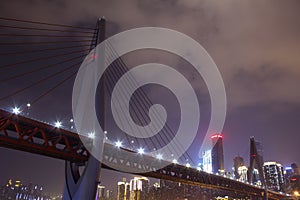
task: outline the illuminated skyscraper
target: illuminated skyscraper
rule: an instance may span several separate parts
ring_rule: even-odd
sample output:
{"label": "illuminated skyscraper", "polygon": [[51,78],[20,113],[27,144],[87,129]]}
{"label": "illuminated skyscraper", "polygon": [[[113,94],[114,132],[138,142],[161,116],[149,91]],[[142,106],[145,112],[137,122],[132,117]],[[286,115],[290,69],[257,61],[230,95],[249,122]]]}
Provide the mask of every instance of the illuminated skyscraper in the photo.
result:
{"label": "illuminated skyscraper", "polygon": [[98,185],[97,187],[97,191],[98,199],[100,200],[104,200],[105,198],[105,186],[101,185]]}
{"label": "illuminated skyscraper", "polygon": [[248,171],[248,178],[249,182],[254,184],[257,185],[266,185],[265,183],[263,169],[263,151],[261,143],[257,141],[255,141],[254,137],[250,137],[250,165]]}
{"label": "illuminated skyscraper", "polygon": [[118,182],[117,195],[117,199],[120,200],[129,200],[130,196],[130,183],[128,183],[126,182],[126,178],[123,178],[123,181]]}
{"label": "illuminated skyscraper", "polygon": [[295,163],[292,163],[290,167],[286,167],[285,170],[286,189],[286,192],[292,193],[292,194],[297,191],[298,192],[300,192],[300,180],[299,169]]}
{"label": "illuminated skyscraper", "polygon": [[237,156],[233,159],[234,167],[234,174],[236,179],[239,179],[239,170],[238,172],[239,167],[244,166],[244,159],[242,157],[238,156]]}
{"label": "illuminated skyscraper", "polygon": [[122,181],[120,181],[119,183],[118,181],[117,196],[117,200],[124,200],[125,196],[126,187],[126,183]]}
{"label": "illuminated skyscraper", "polygon": [[247,167],[243,165],[244,166],[239,166],[237,170],[237,175],[236,179],[240,181],[247,182],[248,180],[248,169]]}
{"label": "illuminated skyscraper", "polygon": [[266,185],[269,189],[276,191],[284,191],[284,177],[283,168],[281,164],[280,163],[272,162],[265,162],[263,166],[264,175],[265,179]]}
{"label": "illuminated skyscraper", "polygon": [[203,152],[203,156],[202,160],[203,170],[204,171],[208,173],[212,173],[212,159],[211,150],[207,150]]}
{"label": "illuminated skyscraper", "polygon": [[148,200],[149,184],[149,179],[145,177],[134,177],[134,179],[131,179],[130,184],[130,200]]}
{"label": "illuminated skyscraper", "polygon": [[211,135],[212,143],[212,167],[213,173],[217,173],[221,174],[224,173],[224,163],[223,146],[222,142],[223,136],[220,134],[216,134],[212,136]]}

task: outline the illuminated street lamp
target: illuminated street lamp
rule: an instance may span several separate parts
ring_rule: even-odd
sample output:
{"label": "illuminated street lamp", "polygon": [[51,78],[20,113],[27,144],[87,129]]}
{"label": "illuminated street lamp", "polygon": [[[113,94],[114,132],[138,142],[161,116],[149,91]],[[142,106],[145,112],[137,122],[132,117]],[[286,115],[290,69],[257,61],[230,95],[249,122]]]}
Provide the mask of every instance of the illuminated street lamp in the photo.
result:
{"label": "illuminated street lamp", "polygon": [[88,136],[90,139],[94,139],[95,137],[95,133],[94,132],[90,132],[89,134],[88,132]]}
{"label": "illuminated street lamp", "polygon": [[159,160],[162,160],[163,158],[162,154],[159,154],[155,157]]}
{"label": "illuminated street lamp", "polygon": [[138,151],[139,154],[141,155],[145,153],[143,148],[139,148]]}
{"label": "illuminated street lamp", "polygon": [[57,129],[58,128],[62,127],[62,122],[60,121],[56,121],[54,125]]}
{"label": "illuminated street lamp", "polygon": [[17,115],[21,113],[21,111],[19,107],[14,107],[12,110],[13,113]]}
{"label": "illuminated street lamp", "polygon": [[118,148],[122,147],[122,142],[121,141],[117,141],[116,143],[115,141],[115,146]]}

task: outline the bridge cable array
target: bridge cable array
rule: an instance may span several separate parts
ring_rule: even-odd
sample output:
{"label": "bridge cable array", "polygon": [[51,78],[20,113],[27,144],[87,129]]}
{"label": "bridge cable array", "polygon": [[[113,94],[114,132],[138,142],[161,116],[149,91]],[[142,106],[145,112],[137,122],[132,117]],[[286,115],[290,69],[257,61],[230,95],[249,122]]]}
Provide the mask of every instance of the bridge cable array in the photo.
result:
{"label": "bridge cable array", "polygon": [[[109,69],[113,77],[111,77],[110,84],[114,85],[123,74],[128,73],[130,77],[126,81],[127,85],[122,86],[122,91],[127,92],[131,90],[137,83],[133,75],[128,72],[127,66],[121,57],[116,56],[117,54],[110,43],[106,42],[106,56],[112,55],[119,58],[115,60],[115,61]],[[132,107],[133,113],[140,124],[148,124],[149,120],[148,115],[147,117],[148,110],[153,103],[149,97],[143,89],[144,88],[140,88],[135,91],[136,97],[131,99],[131,101],[134,105]],[[166,123],[164,128],[156,135],[159,137],[151,137],[151,133],[148,135],[151,142],[154,148],[154,149],[158,149],[166,145],[174,138],[176,146],[171,149],[168,147],[170,152],[174,152],[177,155],[182,151],[183,147],[176,137],[173,131],[167,123]],[[195,165],[195,163],[189,154],[187,152],[183,154],[184,162],[189,161],[187,162],[192,162],[191,164]],[[163,118],[158,112],[154,112],[155,117],[161,122]],[[113,88],[112,85],[110,88],[111,92]],[[147,141],[143,138],[144,144]],[[127,137],[127,141],[129,140]]]}
{"label": "bridge cable array", "polygon": [[[3,62],[0,66],[0,70],[1,74],[5,74],[5,76],[0,76],[0,84],[8,84],[12,81],[18,80],[22,87],[14,90],[5,92],[7,95],[0,97],[0,101],[4,101],[15,96],[31,90],[33,88],[42,84],[46,84],[47,89],[31,99],[30,103],[35,104],[52,92],[60,87],[68,81],[74,78],[83,59],[96,46],[97,28],[73,26],[69,25],[49,23],[44,22],[0,17],[0,46],[5,47],[5,51],[0,51],[0,57]],[[182,144],[177,139],[171,127],[166,123],[163,129],[157,135],[150,137],[152,133],[149,133],[149,138],[145,138],[139,139],[132,137],[125,133],[126,141],[130,146],[133,142],[139,146],[143,145],[147,145],[149,150],[156,150],[166,145],[174,138],[176,146],[168,150],[177,154],[183,149]],[[142,87],[135,92],[136,98],[132,98],[131,114],[139,124],[145,125],[149,123],[148,110],[153,104]],[[118,58],[108,69],[107,77],[105,87],[111,93],[116,83],[121,76],[129,71],[122,58]],[[130,75],[130,80],[126,80],[128,84],[124,86],[123,92],[127,92],[131,88],[137,83],[133,75]],[[107,56],[115,56],[116,53],[111,44],[107,44],[106,48],[107,52]],[[183,162],[190,162],[195,163],[189,154],[186,151],[182,156]],[[31,77],[35,75],[29,84],[22,84],[21,78]],[[162,118],[159,113],[155,112],[155,115],[161,122]],[[38,77],[38,80],[32,80]],[[1,71],[6,70],[6,73]]]}
{"label": "bridge cable array", "polygon": [[[22,84],[22,87],[16,90],[7,92],[9,94],[0,98],[0,102],[6,100],[31,89],[47,81],[52,82],[63,75],[62,80],[58,80],[54,85],[38,96],[30,101],[31,104],[35,103],[76,75],[75,73],[83,59],[89,52],[92,45],[95,45],[95,28],[74,26],[59,24],[49,23],[37,21],[0,17],[0,45],[2,48],[0,54],[2,62],[0,66],[1,71],[6,70],[6,72],[0,72],[6,76],[1,76],[0,80],[0,84],[8,84],[14,80],[21,82],[28,77],[32,79],[31,84]],[[43,77],[35,81],[36,77]],[[73,38],[78,38],[78,40],[73,40]],[[66,75],[68,72],[72,75]],[[31,75],[35,75],[34,79]]]}

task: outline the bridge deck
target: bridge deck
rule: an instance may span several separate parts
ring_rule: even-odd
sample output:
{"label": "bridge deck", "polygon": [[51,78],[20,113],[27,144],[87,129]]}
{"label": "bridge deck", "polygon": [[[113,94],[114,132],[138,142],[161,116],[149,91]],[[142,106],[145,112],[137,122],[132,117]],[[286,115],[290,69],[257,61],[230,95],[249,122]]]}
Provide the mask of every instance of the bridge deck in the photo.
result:
{"label": "bridge deck", "polygon": [[[62,129],[56,128],[51,125],[34,120],[20,115],[16,115],[0,109],[0,146],[19,150],[74,162],[84,163],[89,158],[89,153],[84,146],[76,133]],[[128,156],[135,152],[129,150],[117,151],[113,145],[105,143],[103,158],[108,165],[101,165],[105,168],[115,170],[119,165],[123,165],[125,171],[132,171],[132,173],[155,178],[184,183],[210,189],[230,191],[239,194],[252,195],[250,196],[262,197],[264,190],[260,188],[224,177],[211,174],[191,168],[176,164],[170,163],[167,161],[162,161],[148,155],[138,156]],[[285,195],[272,191],[268,191],[268,195],[270,199],[289,199]],[[166,162],[164,168],[159,169],[156,164],[158,162]],[[151,172],[143,173],[144,168]]]}

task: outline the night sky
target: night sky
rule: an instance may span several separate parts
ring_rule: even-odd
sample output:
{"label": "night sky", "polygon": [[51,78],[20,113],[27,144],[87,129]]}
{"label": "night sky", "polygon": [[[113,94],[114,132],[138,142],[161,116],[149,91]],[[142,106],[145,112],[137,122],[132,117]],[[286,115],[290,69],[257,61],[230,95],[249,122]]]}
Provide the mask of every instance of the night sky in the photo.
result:
{"label": "night sky", "polygon": [[[264,161],[276,161],[288,166],[294,162],[300,164],[300,136],[299,132],[300,124],[300,94],[299,90],[300,80],[300,2],[296,0],[285,1],[279,0],[255,1],[251,0],[237,1],[225,0],[221,1],[213,0],[200,1],[196,0],[143,0],[101,1],[97,0],[77,1],[58,0],[52,1],[24,0],[20,1],[10,0],[2,0],[0,4],[0,15],[4,17],[88,27],[94,27],[99,17],[104,16],[107,20],[107,37],[128,29],[148,26],[163,27],[173,29],[186,34],[198,42],[206,49],[217,65],[223,78],[227,95],[227,116],[223,131],[224,137],[223,141],[226,169],[230,170],[233,164],[232,159],[239,154],[249,165],[249,137],[253,136],[264,145]],[[0,152],[0,185],[4,184],[9,178],[19,179],[44,185],[51,192],[61,192],[63,187],[64,162],[62,161],[22,152],[1,148]],[[159,62],[173,66],[188,78],[198,95],[201,111],[201,118],[199,134],[189,151],[193,158],[197,161],[201,135],[206,130],[209,117],[210,100],[205,84],[201,77],[194,72],[188,64],[172,55],[148,51],[129,55],[124,58],[130,67],[150,61]],[[56,119],[70,119],[72,114],[71,108],[72,80],[44,98],[31,108],[31,116],[44,121],[52,122]],[[30,101],[30,97],[37,95],[39,89],[32,89],[23,94],[0,102],[0,107],[4,108]],[[103,183],[115,187],[117,180],[121,180],[123,175],[104,170],[102,176]],[[159,101],[163,88],[145,88],[149,96],[156,101],[164,104],[169,97]],[[25,82],[18,81],[10,83],[0,83],[3,97],[7,91],[20,88]],[[7,69],[0,72],[1,79],[16,73],[16,69]],[[171,126],[176,124],[176,114],[171,114]],[[9,62],[7,57],[1,57],[1,64]],[[0,46],[2,53],[6,51],[5,47]],[[38,73],[33,76],[40,77],[45,75]],[[167,106],[176,106],[176,102]]]}

